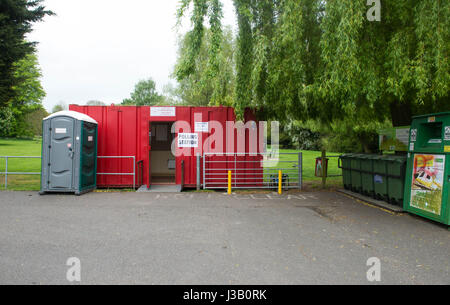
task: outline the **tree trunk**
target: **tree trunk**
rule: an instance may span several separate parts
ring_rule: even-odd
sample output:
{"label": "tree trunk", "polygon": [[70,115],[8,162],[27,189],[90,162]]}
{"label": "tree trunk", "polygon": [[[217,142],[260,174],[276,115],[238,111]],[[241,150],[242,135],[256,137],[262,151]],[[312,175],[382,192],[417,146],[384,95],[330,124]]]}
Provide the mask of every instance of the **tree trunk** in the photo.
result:
{"label": "tree trunk", "polygon": [[409,101],[405,102],[402,102],[394,101],[390,103],[390,109],[393,126],[395,127],[410,126],[412,121],[412,118],[413,114],[411,104]]}

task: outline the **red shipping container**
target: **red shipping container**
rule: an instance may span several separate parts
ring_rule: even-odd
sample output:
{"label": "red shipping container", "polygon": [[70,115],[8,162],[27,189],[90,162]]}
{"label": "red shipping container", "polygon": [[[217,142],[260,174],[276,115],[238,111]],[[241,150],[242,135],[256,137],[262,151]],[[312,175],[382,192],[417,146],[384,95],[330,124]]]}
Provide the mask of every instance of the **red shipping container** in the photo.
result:
{"label": "red shipping container", "polygon": [[[88,106],[70,105],[70,110],[86,114],[98,122],[98,156],[135,157],[135,165],[132,159],[99,159],[97,173],[133,173],[133,165],[136,172],[136,186],[146,185],[149,189],[152,184],[182,184],[182,176],[181,165],[184,160],[184,187],[196,187],[197,181],[197,154],[202,155],[212,149],[221,149],[225,153],[236,153],[238,148],[237,130],[227,130],[227,122],[236,122],[235,110],[230,107],[186,107],[178,106],[174,107],[126,106]],[[244,156],[237,158],[241,161],[248,160],[254,163],[240,163],[236,165],[234,156],[214,156],[212,160],[227,162],[211,164],[211,167],[234,169],[236,167],[240,169],[261,167],[262,155],[258,154],[253,156]],[[124,188],[133,186],[133,176],[119,175],[100,175],[97,180],[99,188]],[[245,182],[259,184],[262,178],[262,170],[242,170],[234,173],[239,178],[248,178]],[[254,152],[253,148],[256,144],[257,153],[261,152],[259,138],[250,135],[250,130],[245,129],[245,153]],[[172,141],[181,135],[181,141],[189,146],[189,136],[194,135],[198,147],[178,147],[180,143]],[[244,116],[246,122],[256,122],[255,114],[250,110],[246,110]],[[172,153],[172,142],[176,145],[176,157]],[[217,180],[226,184],[227,176],[218,176],[224,180]],[[227,144],[233,147],[231,151],[226,150]],[[223,135],[215,132],[220,129],[224,130]],[[234,146],[232,142],[231,132],[234,132]],[[259,126],[255,124],[256,131],[259,135]],[[203,171],[203,163],[199,168]],[[215,137],[212,142],[210,136]],[[200,180],[203,181],[203,172]]]}

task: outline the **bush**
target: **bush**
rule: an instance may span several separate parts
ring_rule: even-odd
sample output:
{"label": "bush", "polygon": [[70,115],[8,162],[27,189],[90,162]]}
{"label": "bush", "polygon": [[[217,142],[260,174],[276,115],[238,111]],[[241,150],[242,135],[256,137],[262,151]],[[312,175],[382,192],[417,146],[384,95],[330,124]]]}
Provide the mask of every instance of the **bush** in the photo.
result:
{"label": "bush", "polygon": [[347,121],[332,122],[330,129],[322,140],[324,148],[329,151],[345,153],[353,152],[354,153],[374,153],[379,151],[379,140],[378,131],[385,125],[378,123],[371,123],[365,124]]}
{"label": "bush", "polygon": [[308,128],[304,127],[298,122],[292,122],[283,127],[280,128],[280,145],[284,148],[288,149],[292,149],[307,150],[316,151],[321,149],[321,133],[312,131]]}
{"label": "bush", "polygon": [[6,138],[10,137],[21,138],[26,138],[30,139],[36,136],[42,135],[42,121],[48,114],[45,109],[41,106],[33,107],[35,109],[27,109],[21,112],[15,109],[8,107],[0,109],[0,137]]}
{"label": "bush", "polygon": [[317,151],[321,149],[321,134],[317,132],[314,132],[309,129],[304,128],[300,128],[295,130],[292,135],[293,143],[296,149],[305,150]]}
{"label": "bush", "polygon": [[41,136],[42,134],[42,123],[43,119],[49,115],[47,112],[44,108],[40,108],[28,113],[25,117],[25,122],[28,128],[28,134],[31,136]]}
{"label": "bush", "polygon": [[13,112],[9,107],[2,107],[4,108],[0,108],[0,137],[8,137],[12,135],[16,121],[15,120]]}

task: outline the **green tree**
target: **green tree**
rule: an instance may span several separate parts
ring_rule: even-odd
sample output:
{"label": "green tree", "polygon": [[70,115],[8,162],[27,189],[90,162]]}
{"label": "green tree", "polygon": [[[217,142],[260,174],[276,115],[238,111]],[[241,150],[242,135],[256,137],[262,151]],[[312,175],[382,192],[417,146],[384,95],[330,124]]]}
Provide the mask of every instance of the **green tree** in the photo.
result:
{"label": "green tree", "polygon": [[68,110],[68,105],[64,101],[60,101],[59,103],[52,108],[52,113],[54,113],[62,111]]}
{"label": "green tree", "polygon": [[151,79],[139,81],[136,85],[134,91],[131,95],[131,99],[125,99],[122,104],[123,105],[145,106],[149,106],[160,105],[164,103],[164,97],[158,93],[156,88],[156,84],[154,80],[150,78]]}
{"label": "green tree", "polygon": [[[321,72],[321,51],[319,45],[322,33],[320,25],[323,18],[324,2],[319,0],[311,0],[295,1],[285,0],[280,2],[276,8],[278,16],[273,37],[267,44],[272,46],[271,56],[266,60],[268,77],[265,83],[268,89],[258,95],[253,104],[264,108],[268,114],[279,120],[303,120],[317,116],[323,101],[317,101],[307,89],[314,84]],[[260,73],[266,73],[264,69]]]}
{"label": "green tree", "polygon": [[164,104],[169,105],[171,105],[182,104],[182,103],[179,97],[179,89],[169,82],[163,87],[163,95],[165,100]]}
{"label": "green tree", "polygon": [[245,0],[234,0],[234,4],[236,8],[236,12],[238,21],[239,31],[237,38],[236,72],[235,108],[239,117],[242,118],[245,107],[250,105],[252,101],[252,93],[250,81],[252,79],[253,61],[253,40],[252,24],[251,1]]}
{"label": "green tree", "polygon": [[106,106],[106,104],[104,102],[95,100],[91,100],[87,102],[86,105],[89,106]]}
{"label": "green tree", "polygon": [[[450,110],[449,96],[450,72],[448,59],[450,46],[450,2],[437,0],[406,1],[382,0],[382,22],[370,22],[366,15],[370,8],[365,0],[234,0],[239,28],[237,42],[235,107],[240,114],[246,106],[256,107],[263,117],[286,121],[297,120],[301,121],[316,120],[327,129],[337,131],[334,125],[351,126],[360,141],[365,141],[369,130],[372,135],[377,127],[385,124],[386,120],[391,121],[394,126],[409,125],[412,115]],[[203,11],[203,18],[212,13],[199,10],[192,15],[198,26]],[[194,31],[196,38],[191,40],[198,46],[203,36]],[[191,74],[196,73],[193,69],[185,71]],[[218,54],[220,50],[210,49]]]}
{"label": "green tree", "polygon": [[14,64],[15,71],[14,74],[16,85],[12,87],[14,92],[13,107],[30,107],[42,105],[42,101],[46,94],[41,84],[40,80],[42,76],[37,57],[35,54],[29,54],[23,59]]}
{"label": "green tree", "polygon": [[13,131],[11,132],[11,136],[21,137],[25,136],[28,137],[34,135],[32,128],[26,118],[29,114],[42,109],[42,102],[46,94],[42,87],[40,79],[42,75],[37,58],[35,54],[28,54],[24,59],[20,60],[14,64],[14,77],[16,85],[12,87],[14,94],[9,107],[8,107],[12,112],[15,120],[14,121]]}
{"label": "green tree", "polygon": [[201,50],[203,42],[205,29],[204,24],[206,18],[208,18],[211,34],[211,42],[208,50],[209,54],[208,75],[213,78],[219,73],[219,56],[222,38],[222,31],[221,20],[223,16],[223,6],[220,0],[180,0],[180,5],[177,16],[179,21],[184,17],[191,4],[193,4],[193,8],[192,12],[191,21],[193,25],[193,29],[189,33],[189,43],[187,46],[186,56],[182,56],[182,61],[180,62],[176,71],[176,79],[183,79],[195,72],[196,66],[195,68],[196,59]]}
{"label": "green tree", "polygon": [[42,120],[49,115],[46,110],[42,107],[40,107],[35,110],[26,114],[25,117],[25,121],[28,127],[27,131],[28,135],[33,136],[38,136],[42,135]]}
{"label": "green tree", "polygon": [[42,20],[44,16],[54,14],[46,9],[41,4],[42,0],[2,0],[0,3],[0,92],[0,108],[9,106],[17,92],[13,88],[18,86],[19,79],[15,76],[16,63],[23,59],[29,54],[33,53],[34,49],[35,43],[25,41],[25,36],[32,31],[32,24]]}
{"label": "green tree", "polygon": [[[213,78],[209,73],[210,65],[210,47],[213,42],[213,33],[209,28],[204,31],[205,38],[202,40],[202,44],[198,55],[195,59],[195,71],[189,75],[177,79],[178,83],[178,87],[174,89],[175,94],[180,101],[184,104],[193,106],[224,105],[233,105],[233,99],[235,82],[234,63],[234,48],[235,48],[232,29],[228,27],[223,32],[220,52],[217,56],[219,74],[218,72]],[[189,48],[193,33],[188,33],[179,41],[178,59],[174,69],[173,78],[183,74],[178,73],[183,67],[186,57],[190,57]]]}
{"label": "green tree", "polygon": [[321,41],[322,57],[324,70],[316,86],[320,97],[326,100],[328,118],[356,115],[366,120],[382,120],[390,118],[395,126],[408,125],[413,114],[428,113],[450,109],[449,98],[450,71],[448,58],[450,46],[450,26],[449,21],[450,1],[422,0],[420,1],[382,1],[382,22],[369,22],[366,17],[367,7],[363,1],[327,1],[325,17],[321,26],[323,33]]}
{"label": "green tree", "polygon": [[0,132],[0,137],[9,137],[12,135],[14,128],[15,124],[15,120],[14,115],[10,107],[2,107],[4,108],[0,108],[0,127],[1,125]]}

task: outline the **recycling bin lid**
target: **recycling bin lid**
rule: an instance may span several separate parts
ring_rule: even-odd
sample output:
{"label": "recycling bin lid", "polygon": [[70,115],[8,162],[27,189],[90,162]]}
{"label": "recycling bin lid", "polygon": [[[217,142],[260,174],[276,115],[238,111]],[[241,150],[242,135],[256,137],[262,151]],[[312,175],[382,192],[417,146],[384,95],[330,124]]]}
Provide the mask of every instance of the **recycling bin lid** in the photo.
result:
{"label": "recycling bin lid", "polygon": [[352,153],[345,153],[347,154],[343,154],[339,157],[342,158],[350,158],[354,156],[356,154]]}
{"label": "recycling bin lid", "polygon": [[371,156],[370,154],[368,158],[372,159],[373,160],[377,160],[378,159],[380,155],[375,154],[371,154]]}
{"label": "recycling bin lid", "polygon": [[386,160],[386,155],[373,155],[373,159],[378,161],[382,161]]}
{"label": "recycling bin lid", "polygon": [[364,159],[371,160],[377,159],[379,155],[371,154],[361,154],[360,158]]}
{"label": "recycling bin lid", "polygon": [[393,162],[396,162],[403,163],[407,161],[407,157],[406,156],[394,155],[388,155],[386,158],[386,160]]}
{"label": "recycling bin lid", "polygon": [[361,159],[365,159],[367,155],[366,154],[358,153],[353,155],[355,156],[353,157]]}
{"label": "recycling bin lid", "polygon": [[441,116],[450,116],[450,112],[444,112],[440,113],[436,113],[423,115],[414,116],[413,119],[417,119],[431,117],[436,116],[434,117]]}

